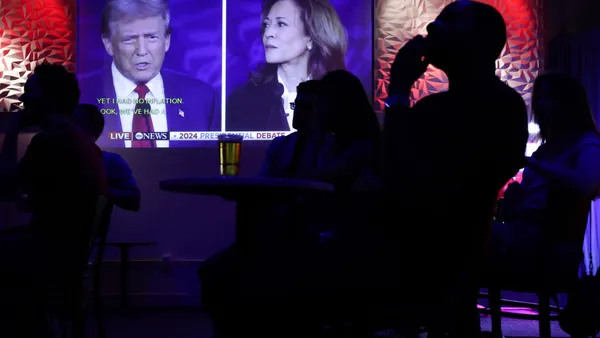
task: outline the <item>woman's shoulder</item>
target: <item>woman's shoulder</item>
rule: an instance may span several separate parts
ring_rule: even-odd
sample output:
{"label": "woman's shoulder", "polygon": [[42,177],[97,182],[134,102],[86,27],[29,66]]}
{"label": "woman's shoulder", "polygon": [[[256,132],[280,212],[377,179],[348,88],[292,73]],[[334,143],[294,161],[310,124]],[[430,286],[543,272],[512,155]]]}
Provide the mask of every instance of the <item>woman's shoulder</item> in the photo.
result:
{"label": "woman's shoulder", "polygon": [[580,153],[588,149],[590,149],[590,147],[596,148],[600,148],[600,135],[596,133],[593,133],[589,132],[591,133],[586,133],[581,136],[578,140],[572,150],[576,153]]}
{"label": "woman's shoulder", "polygon": [[272,65],[265,64],[258,67],[253,71],[249,75],[248,79],[248,83],[256,87],[260,87],[268,85],[274,83],[278,83],[277,73],[277,69]]}
{"label": "woman's shoulder", "polygon": [[269,76],[265,74],[254,72],[249,75],[248,81],[232,90],[232,91],[229,95],[229,100],[237,100],[241,98],[251,96],[254,102],[258,98],[268,96],[272,96],[277,97],[283,95],[283,88],[277,80],[276,76]]}
{"label": "woman's shoulder", "polygon": [[589,133],[584,133],[582,137],[581,138],[579,143],[585,143],[596,144],[600,144],[600,134],[591,132],[587,132]]}
{"label": "woman's shoulder", "polygon": [[285,136],[279,136],[273,139],[270,144],[268,148],[267,152],[273,155],[277,154],[286,153],[292,153],[298,140],[297,132],[295,132]]}
{"label": "woman's shoulder", "polygon": [[103,158],[105,162],[112,164],[116,163],[120,165],[122,162],[126,163],[126,162],[122,157],[122,156],[116,153],[102,150],[101,152]]}
{"label": "woman's shoulder", "polygon": [[270,116],[277,105],[281,106],[281,96],[283,93],[283,88],[279,83],[276,78],[268,80],[265,73],[264,78],[260,78],[256,75],[251,75],[248,81],[231,91],[227,99],[226,111],[227,130],[279,130],[277,129],[268,129],[269,121]]}
{"label": "woman's shoulder", "polygon": [[[583,156],[596,156],[600,151],[600,135],[593,133],[585,133],[561,147],[560,156],[574,160]],[[539,154],[546,155],[545,149],[549,154],[553,154],[552,147],[542,144],[534,154],[539,158]]]}
{"label": "woman's shoulder", "polygon": [[290,145],[294,145],[297,141],[297,133],[295,132],[288,135],[283,136],[279,136],[275,138],[271,141],[271,147],[274,148],[278,148],[285,147]]}
{"label": "woman's shoulder", "polygon": [[248,81],[232,89],[228,96],[228,100],[237,99],[244,96],[251,94],[252,90],[256,87],[250,82],[252,81]]}
{"label": "woman's shoulder", "polygon": [[585,133],[579,140],[575,146],[572,153],[576,156],[581,156],[585,153],[590,155],[587,156],[597,156],[598,152],[600,149],[600,135],[593,133]]}

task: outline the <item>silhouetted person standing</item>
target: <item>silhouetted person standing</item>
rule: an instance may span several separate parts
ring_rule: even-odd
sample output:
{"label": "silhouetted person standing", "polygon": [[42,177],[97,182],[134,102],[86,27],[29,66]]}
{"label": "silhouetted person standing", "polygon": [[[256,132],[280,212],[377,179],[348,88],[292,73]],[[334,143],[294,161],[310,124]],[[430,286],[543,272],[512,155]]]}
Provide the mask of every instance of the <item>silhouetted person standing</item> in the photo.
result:
{"label": "silhouetted person standing", "polygon": [[[427,27],[428,37],[416,36],[398,52],[391,71],[390,92],[384,127],[388,225],[404,283],[405,301],[433,314],[433,321],[426,324],[434,332],[446,331],[452,336],[473,337],[478,333],[476,307],[478,262],[481,258],[499,189],[523,166],[525,149],[528,137],[526,106],[522,98],[495,75],[495,63],[506,42],[506,25],[500,13],[491,6],[473,1],[456,1],[445,8],[434,22]],[[424,72],[429,64],[443,70],[449,78],[449,91],[425,97],[409,108],[409,96],[412,85]]]}
{"label": "silhouetted person standing", "polygon": [[[107,184],[100,150],[89,136],[72,122],[72,116],[79,99],[79,91],[76,76],[60,65],[43,64],[36,67],[33,75],[27,80],[23,96],[24,110],[17,113],[8,128],[0,155],[2,183],[0,187],[4,196],[27,194],[33,217],[30,225],[16,228],[0,233],[0,303],[2,336],[17,337],[41,337],[47,321],[43,306],[45,300],[44,288],[47,275],[60,276],[69,272],[61,269],[63,260],[76,254],[70,250],[89,244],[89,230],[85,226],[95,209],[98,196],[107,194]],[[19,131],[38,125],[42,131],[34,136],[21,160],[17,162],[17,147]]]}

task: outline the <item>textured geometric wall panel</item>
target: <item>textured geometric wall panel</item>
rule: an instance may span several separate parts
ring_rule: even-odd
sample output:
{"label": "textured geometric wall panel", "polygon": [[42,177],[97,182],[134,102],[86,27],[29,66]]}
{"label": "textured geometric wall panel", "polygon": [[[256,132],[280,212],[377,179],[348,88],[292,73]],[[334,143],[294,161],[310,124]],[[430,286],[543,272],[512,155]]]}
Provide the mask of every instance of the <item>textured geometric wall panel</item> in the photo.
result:
{"label": "textured geometric wall panel", "polygon": [[[435,19],[442,9],[454,0],[429,1],[425,0],[375,0],[375,84],[374,107],[377,112],[383,111],[388,88],[390,67],[398,50],[408,41],[415,36],[426,33],[426,26]],[[411,98],[413,102],[427,95],[445,90],[447,86],[447,76],[441,71],[431,65],[426,72],[413,88]]]}
{"label": "textured geometric wall panel", "polygon": [[76,0],[1,0],[0,5],[0,111],[14,111],[20,109],[21,105],[18,99],[22,92],[24,83],[35,67],[44,61],[64,65],[72,71],[75,71],[75,35],[76,14],[75,9]]}
{"label": "textured geometric wall panel", "polygon": [[496,64],[498,76],[510,86],[519,92],[523,97],[528,106],[530,105],[533,83],[541,67],[540,47],[541,43],[540,15],[537,12],[542,8],[537,8],[535,0],[488,0],[480,1],[492,5],[500,11],[504,17],[507,24],[508,37],[507,44]]}
{"label": "textured geometric wall panel", "polygon": [[[454,0],[375,0],[375,99],[375,109],[379,112],[383,111],[384,102],[387,97],[387,87],[389,79],[389,70],[398,49],[414,36],[418,34],[426,34],[426,25],[434,20],[443,8]],[[540,41],[539,37],[541,17],[538,10],[540,0],[480,0],[497,8],[502,14],[507,22],[508,32],[508,41],[500,59],[496,63],[498,76],[521,94],[525,100],[529,104],[533,82],[540,68]],[[435,93],[447,90],[447,77],[442,71],[430,66],[425,74],[414,86],[410,97],[413,103],[423,97]]]}

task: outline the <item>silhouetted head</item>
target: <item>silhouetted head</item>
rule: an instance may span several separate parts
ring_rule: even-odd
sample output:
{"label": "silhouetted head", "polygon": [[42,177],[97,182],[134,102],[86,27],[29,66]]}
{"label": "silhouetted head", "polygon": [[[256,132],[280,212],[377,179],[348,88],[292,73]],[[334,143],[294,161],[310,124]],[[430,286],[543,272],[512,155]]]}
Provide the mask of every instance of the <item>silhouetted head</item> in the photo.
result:
{"label": "silhouetted head", "polygon": [[326,114],[328,121],[327,125],[329,131],[340,137],[347,139],[369,139],[375,137],[379,137],[380,129],[378,120],[372,108],[365,90],[360,81],[356,76],[345,70],[339,70],[331,72],[324,76],[321,82],[322,89],[318,99],[317,110],[319,114]]}
{"label": "silhouetted head", "polygon": [[45,63],[36,67],[33,73],[26,82],[21,100],[24,105],[24,111],[33,124],[38,124],[47,120],[50,116],[54,114],[71,116],[79,101],[80,93],[78,82],[75,75],[71,73],[63,66],[54,64]]}
{"label": "silhouetted head", "polygon": [[500,55],[507,41],[506,24],[501,14],[492,6],[474,1],[459,0],[450,4],[444,8],[436,20],[427,26],[427,41],[428,49],[427,54],[428,62],[447,73],[463,72],[493,63]]}
{"label": "silhouetted head", "polygon": [[300,131],[321,131],[323,128],[323,123],[324,119],[316,113],[316,104],[320,89],[320,82],[317,80],[309,80],[311,81],[302,82],[297,88],[297,94],[294,105],[293,128],[294,128]]}
{"label": "silhouetted head", "polygon": [[313,79],[319,79],[327,72],[339,69],[345,69],[345,57],[347,46],[347,39],[346,32],[336,11],[328,0],[265,0],[261,14],[262,23],[262,39],[265,50],[265,57],[267,64],[275,65],[290,64],[301,64],[306,65],[308,75]]}
{"label": "silhouetted head", "polygon": [[79,104],[76,109],[74,117],[75,122],[87,133],[96,141],[104,131],[105,122],[104,117],[99,108],[92,104]]}
{"label": "silhouetted head", "polygon": [[547,141],[573,137],[586,132],[598,132],[585,89],[579,80],[571,76],[557,73],[549,73],[538,76],[534,84],[532,100],[532,109],[534,120],[540,127],[540,135],[543,140]]}
{"label": "silhouetted head", "polygon": [[160,72],[166,53],[170,47],[171,30],[170,23],[170,12],[167,0],[108,0],[102,15],[102,41],[107,52],[113,59],[115,66],[124,77],[137,84],[144,84],[151,80]]}

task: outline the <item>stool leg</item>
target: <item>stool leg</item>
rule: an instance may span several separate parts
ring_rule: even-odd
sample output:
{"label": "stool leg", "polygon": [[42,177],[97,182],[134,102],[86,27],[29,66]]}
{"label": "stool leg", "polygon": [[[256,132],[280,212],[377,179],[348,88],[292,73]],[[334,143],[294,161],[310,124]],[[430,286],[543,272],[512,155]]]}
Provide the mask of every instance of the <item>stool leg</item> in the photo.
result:
{"label": "stool leg", "polygon": [[93,288],[94,310],[96,321],[98,333],[98,338],[106,338],[106,334],[104,330],[103,319],[103,309],[101,301],[101,292],[102,270],[102,261],[104,248],[102,245],[98,250],[96,261],[93,266]]}
{"label": "stool leg", "polygon": [[541,292],[538,296],[539,307],[538,311],[539,315],[539,330],[540,338],[551,338],[551,333],[550,310],[550,295],[545,292]]}
{"label": "stool leg", "polygon": [[492,334],[494,338],[503,338],[502,331],[502,326],[501,322],[502,318],[501,307],[501,290],[496,288],[488,288],[489,301],[489,305],[491,312],[492,330]]}
{"label": "stool leg", "polygon": [[129,247],[121,247],[120,283],[120,288],[121,308],[129,308]]}

